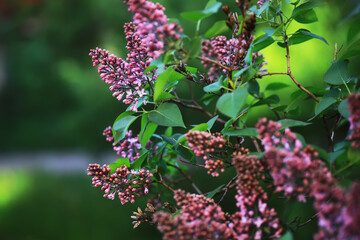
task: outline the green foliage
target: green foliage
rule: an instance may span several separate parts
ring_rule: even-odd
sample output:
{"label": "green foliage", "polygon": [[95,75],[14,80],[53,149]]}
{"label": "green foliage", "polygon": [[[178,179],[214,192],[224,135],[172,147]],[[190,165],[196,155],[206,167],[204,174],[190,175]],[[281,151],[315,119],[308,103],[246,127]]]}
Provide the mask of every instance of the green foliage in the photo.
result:
{"label": "green foliage", "polygon": [[204,10],[200,11],[184,12],[180,14],[183,18],[191,21],[198,22],[196,21],[202,20],[210,16],[218,11],[222,4],[221,3],[216,1],[217,0],[212,0],[210,1],[209,1]]}
{"label": "green foliage", "polygon": [[154,123],[161,126],[184,127],[185,128],[184,122],[183,122],[180,110],[179,109],[176,104],[170,103],[162,103],[158,108],[150,112],[148,115],[149,120]]}
{"label": "green foliage", "polygon": [[348,65],[348,60],[341,60],[339,61],[335,61],[324,75],[324,81],[329,84],[336,85],[341,85],[345,83],[349,78]]}
{"label": "green foliage", "polygon": [[218,108],[220,112],[229,117],[236,117],[242,108],[245,103],[248,93],[246,88],[242,87],[240,87],[233,91],[233,92],[222,95],[219,99],[217,103],[217,108]]}

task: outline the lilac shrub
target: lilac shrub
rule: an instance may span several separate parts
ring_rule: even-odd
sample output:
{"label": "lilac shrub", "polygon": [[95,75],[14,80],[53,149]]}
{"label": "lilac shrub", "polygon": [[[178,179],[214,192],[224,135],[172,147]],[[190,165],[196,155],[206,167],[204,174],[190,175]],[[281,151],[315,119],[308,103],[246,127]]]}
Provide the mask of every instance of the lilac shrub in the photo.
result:
{"label": "lilac shrub", "polygon": [[[315,2],[266,0],[254,2],[246,0],[234,0],[234,4],[225,5],[215,0],[209,0],[204,10],[180,13],[183,19],[196,23],[196,34],[187,36],[177,21],[170,21],[165,14],[165,9],[161,4],[145,0],[125,0],[128,10],[134,14],[132,21],[125,24],[127,57],[122,59],[101,48],[90,49],[93,65],[97,67],[101,79],[108,84],[112,95],[130,107],[117,117],[113,125],[106,128],[103,134],[120,158],[108,165],[90,164],[87,170],[93,185],[102,189],[104,197],[114,200],[118,196],[121,204],[134,203],[137,198],[147,195],[151,196],[145,208],[138,206],[132,217],[135,229],[145,222],[156,225],[165,240],[176,239],[182,240],[205,239],[241,240],[290,238],[298,233],[305,224],[316,223],[318,227],[317,233],[313,233],[313,238],[319,240],[360,240],[360,184],[354,173],[359,165],[360,127],[360,97],[357,78],[343,79],[351,74],[347,68],[348,58],[359,54],[354,49],[360,38],[342,52],[335,46],[335,58],[324,76],[324,89],[305,87],[293,73],[290,58],[290,47],[315,38],[329,44],[326,40],[303,27],[294,32],[290,30],[293,22],[306,25],[317,21],[315,8],[321,4]],[[311,202],[315,215],[302,223],[287,216],[275,202],[279,199],[293,199],[300,204]],[[276,42],[285,53],[286,71],[269,72],[263,67],[267,63],[261,50]],[[308,142],[292,128],[320,123],[324,128],[323,137],[327,139],[328,147],[324,148]],[[291,102],[278,95],[276,91],[288,86],[278,80],[273,75],[286,76],[298,89],[291,94]],[[224,18],[203,33],[200,24],[222,9]],[[268,110],[278,119],[269,121],[267,112],[261,112],[262,117],[256,123],[247,119],[259,105]],[[213,190],[206,193],[198,185],[199,179],[197,175],[203,172],[209,174],[208,178],[218,181],[205,184]],[[312,103],[309,117],[298,113],[300,97]],[[233,200],[233,211],[225,211],[223,199]],[[258,82],[265,77],[271,83],[264,89]],[[185,107],[192,112],[183,120],[182,112]],[[199,124],[197,114],[201,114],[209,119]],[[140,124],[139,133],[132,128],[132,124]],[[188,84],[187,95],[183,91],[184,83]],[[348,128],[348,135],[342,138],[343,131]],[[186,181],[181,190],[178,183]],[[266,56],[267,61],[272,61],[271,56]],[[173,196],[173,200],[168,198],[168,192]],[[204,95],[198,96],[200,90]]]}

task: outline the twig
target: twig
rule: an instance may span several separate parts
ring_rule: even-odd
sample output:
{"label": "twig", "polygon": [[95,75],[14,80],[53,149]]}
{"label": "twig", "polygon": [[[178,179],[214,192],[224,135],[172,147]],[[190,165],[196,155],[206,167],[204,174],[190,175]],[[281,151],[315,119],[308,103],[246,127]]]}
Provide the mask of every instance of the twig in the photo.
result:
{"label": "twig", "polygon": [[185,161],[180,158],[179,161],[186,164],[192,165],[203,168],[206,166],[200,164],[188,162],[189,161]]}
{"label": "twig", "polygon": [[229,73],[231,69],[228,67],[214,60],[204,57],[196,56],[196,59],[203,60],[201,61],[209,62],[218,66],[228,71]]}
{"label": "twig", "polygon": [[231,179],[225,187],[225,191],[224,193],[218,202],[218,204],[220,204],[224,198],[230,188],[231,184],[236,180],[238,176],[236,175],[235,177]]}
{"label": "twig", "polygon": [[176,169],[187,179],[198,194],[202,194],[201,190],[200,190],[192,180],[190,176],[187,174],[179,167],[170,163],[167,163],[167,165],[172,167]]}
{"label": "twig", "polygon": [[275,75],[288,75],[288,73],[286,72],[271,72],[273,73],[268,73],[256,75],[256,77],[270,76]]}
{"label": "twig", "polygon": [[312,93],[301,85],[295,78],[292,74],[290,64],[290,54],[289,50],[288,39],[286,34],[285,32],[284,41],[286,50],[287,66],[287,73],[288,75],[299,88],[313,98],[316,102],[320,102],[318,98]]}
{"label": "twig", "polygon": [[[170,99],[166,101],[170,101],[173,102],[178,103],[183,106],[189,108],[198,110],[204,113],[210,117],[212,118],[215,116],[209,112],[205,109],[199,105],[196,105],[186,104],[182,101],[180,100],[182,99]],[[227,122],[220,118],[217,118],[216,121],[218,121],[220,123],[224,124]]]}
{"label": "twig", "polygon": [[309,219],[303,223],[299,224],[298,227],[299,228],[309,223],[315,219],[319,213],[320,212],[317,213],[310,217],[310,219]]}
{"label": "twig", "polygon": [[162,185],[169,190],[173,192],[175,192],[174,189],[173,189],[164,182],[161,180],[162,181],[154,180],[153,181],[153,182],[158,183]]}

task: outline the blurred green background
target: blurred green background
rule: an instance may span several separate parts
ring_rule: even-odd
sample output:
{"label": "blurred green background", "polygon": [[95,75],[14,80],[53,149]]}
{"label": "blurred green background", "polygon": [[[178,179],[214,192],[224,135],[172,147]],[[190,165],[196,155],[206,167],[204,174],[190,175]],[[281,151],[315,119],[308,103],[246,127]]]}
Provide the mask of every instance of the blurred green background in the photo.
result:
{"label": "blurred green background", "polygon": [[[107,85],[102,82],[88,55],[89,49],[100,46],[123,58],[126,54],[123,24],[131,20],[131,15],[121,0],[60,0],[56,1],[34,0],[0,0],[0,212],[0,239],[161,239],[160,235],[153,227],[143,224],[133,231],[130,216],[138,205],[144,206],[145,199],[122,207],[118,200],[111,201],[103,198],[100,190],[92,188],[90,178],[85,175],[88,162],[110,162],[117,157],[111,150],[111,146],[104,141],[102,130],[107,126],[125,109],[124,105],[111,96]],[[294,32],[299,28],[306,28],[327,39],[329,46],[316,39],[290,48],[293,73],[304,86],[324,87],[323,76],[333,60],[335,43],[347,45],[348,31],[358,25],[359,17],[344,18],[358,6],[356,0],[348,0],[339,2],[334,0],[317,9],[319,21],[307,26],[293,23],[289,32]],[[202,9],[208,1],[202,0],[164,1],[158,1],[165,6],[168,17],[178,19],[187,35],[191,36],[194,31],[194,24],[180,18],[180,12]],[[274,44],[263,51],[270,72],[286,70],[285,50]],[[305,130],[300,128],[296,130],[305,136],[311,136],[308,142],[327,148],[326,139],[323,128],[315,124]],[[289,101],[289,95],[297,89],[287,77],[272,76],[260,79],[261,89],[274,79],[290,83],[290,87],[278,93],[283,104]],[[305,212],[302,205],[291,204],[279,214],[308,217],[312,214],[311,210]],[[249,113],[248,125],[252,125],[261,116],[275,117],[266,108],[259,108]],[[202,34],[216,21],[223,19],[225,15],[221,11],[213,17],[204,20],[201,27]],[[316,225],[309,223],[295,239],[308,239]],[[302,103],[302,119],[307,119],[313,104],[311,100]],[[359,59],[351,59],[350,68],[353,76],[360,76]],[[199,114],[194,120],[198,124],[207,118]],[[225,208],[235,205],[233,200],[224,201]],[[183,109],[184,120],[194,112]],[[339,136],[345,137],[346,125]],[[214,188],[202,182],[208,191]],[[274,204],[279,206],[284,203],[278,200]],[[261,35],[261,27],[255,34]]]}

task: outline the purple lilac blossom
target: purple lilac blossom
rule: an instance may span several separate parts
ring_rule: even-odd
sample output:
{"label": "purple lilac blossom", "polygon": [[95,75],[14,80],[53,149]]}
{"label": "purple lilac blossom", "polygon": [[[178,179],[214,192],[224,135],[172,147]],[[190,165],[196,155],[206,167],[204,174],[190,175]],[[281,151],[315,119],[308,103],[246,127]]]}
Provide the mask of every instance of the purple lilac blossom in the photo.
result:
{"label": "purple lilac blossom", "polygon": [[349,116],[350,128],[351,132],[349,138],[350,141],[354,141],[352,143],[352,147],[357,148],[360,146],[360,93],[354,93],[350,95],[349,95],[347,99],[348,105],[349,105],[350,117]]}
{"label": "purple lilac blossom", "polygon": [[354,193],[354,189],[360,189],[357,182],[353,187],[351,192],[347,194],[344,189],[338,186],[336,180],[322,161],[318,159],[318,154],[313,148],[308,146],[304,148],[293,132],[286,128],[282,134],[281,130],[281,124],[263,118],[259,120],[256,126],[258,130],[259,136],[265,149],[264,159],[273,178],[276,187],[276,191],[283,191],[286,197],[296,196],[298,201],[302,202],[306,201],[306,197],[310,197],[314,198],[314,208],[317,213],[319,232],[314,236],[314,240],[347,239],[359,240],[360,226],[352,224],[359,221],[359,214],[353,214],[349,212],[359,211],[360,205],[353,202],[360,198],[358,193]]}
{"label": "purple lilac blossom", "polygon": [[105,192],[104,196],[113,201],[117,193],[122,205],[128,202],[134,203],[136,198],[148,194],[151,184],[153,175],[149,171],[144,169],[136,170],[129,170],[126,165],[122,165],[112,174],[110,166],[104,165],[102,167],[98,164],[90,164],[87,170],[89,176],[93,176],[92,180],[92,184],[96,187],[101,186],[101,190]]}
{"label": "purple lilac blossom", "polygon": [[[128,130],[125,135],[125,138],[121,141],[117,143],[113,143],[113,148],[117,153],[119,155],[123,158],[128,158],[130,162],[131,163],[132,163],[137,159],[140,157],[140,152],[142,148],[141,144],[139,141],[139,135],[135,136],[137,137],[132,137],[132,131]],[[114,138],[113,136],[112,129],[109,125],[104,131],[103,134],[108,142],[114,142]],[[149,139],[145,147],[146,149],[150,149],[152,143]]]}
{"label": "purple lilac blossom", "polygon": [[92,58],[93,66],[99,66],[98,71],[102,80],[106,83],[110,85],[109,89],[113,92],[113,96],[129,105],[131,111],[137,111],[140,99],[146,106],[148,93],[145,89],[148,84],[152,84],[157,79],[153,72],[149,75],[145,75],[144,71],[149,65],[152,60],[158,58],[165,50],[169,49],[168,42],[175,41],[180,38],[181,28],[177,23],[168,23],[167,17],[164,13],[165,8],[159,4],[155,4],[149,1],[143,0],[129,0],[124,2],[129,6],[129,11],[134,12],[133,22],[124,24],[126,39],[128,42],[126,47],[129,52],[127,56],[126,61],[109,53],[109,51],[98,48],[90,50],[90,55]]}

